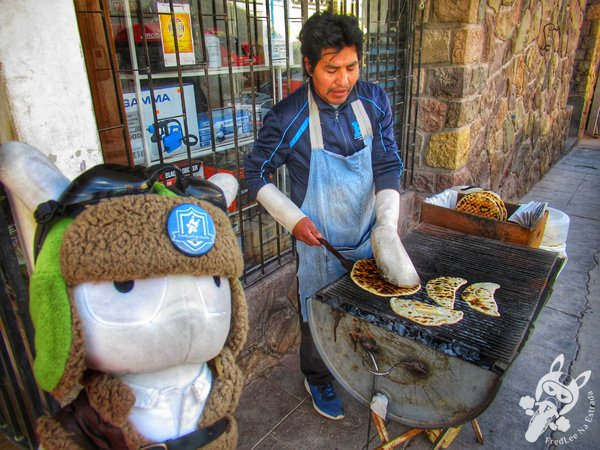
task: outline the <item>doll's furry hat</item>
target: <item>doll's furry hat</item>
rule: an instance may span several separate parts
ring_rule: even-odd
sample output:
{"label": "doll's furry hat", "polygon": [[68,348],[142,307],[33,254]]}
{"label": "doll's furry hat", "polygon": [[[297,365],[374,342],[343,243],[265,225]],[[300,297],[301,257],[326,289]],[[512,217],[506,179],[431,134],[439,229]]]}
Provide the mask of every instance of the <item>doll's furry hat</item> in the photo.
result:
{"label": "doll's furry hat", "polygon": [[[30,284],[30,309],[36,332],[34,374],[40,386],[61,400],[68,400],[77,392],[81,377],[86,368],[82,331],[75,306],[72,302],[71,287],[80,283],[108,281],[118,282],[177,274],[222,276],[229,279],[232,287],[232,324],[226,345],[237,355],[243,346],[247,330],[246,303],[238,279],[243,269],[243,258],[226,212],[206,201],[173,195],[159,187],[162,195],[154,194],[131,195],[103,200],[87,207],[74,218],[63,218],[53,225],[44,242]],[[191,256],[176,248],[167,231],[167,221],[170,213],[176,206],[185,204],[200,206],[213,220],[215,231],[214,243],[210,250],[199,256]]]}

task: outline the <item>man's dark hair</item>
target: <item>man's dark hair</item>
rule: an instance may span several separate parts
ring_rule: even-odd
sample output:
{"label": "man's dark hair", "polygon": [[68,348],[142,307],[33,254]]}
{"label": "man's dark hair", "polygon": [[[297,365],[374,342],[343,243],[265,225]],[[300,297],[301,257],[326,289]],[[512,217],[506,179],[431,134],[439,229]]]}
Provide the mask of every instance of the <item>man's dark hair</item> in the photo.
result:
{"label": "man's dark hair", "polygon": [[322,50],[328,48],[334,48],[339,51],[348,46],[356,45],[359,62],[362,58],[363,38],[363,34],[359,27],[357,18],[353,16],[340,14],[335,14],[328,10],[313,15],[306,21],[301,30],[299,35],[302,56],[307,58],[312,70],[316,65],[321,57]]}

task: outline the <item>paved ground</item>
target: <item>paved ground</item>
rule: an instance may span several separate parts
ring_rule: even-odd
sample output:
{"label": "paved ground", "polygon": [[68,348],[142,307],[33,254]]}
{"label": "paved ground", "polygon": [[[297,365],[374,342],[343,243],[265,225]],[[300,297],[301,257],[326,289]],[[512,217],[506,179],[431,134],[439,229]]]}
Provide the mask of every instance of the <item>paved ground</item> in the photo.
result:
{"label": "paved ground", "polygon": [[[485,440],[484,446],[477,443],[471,426],[466,424],[450,448],[460,449],[542,449],[555,447],[562,449],[600,449],[600,413],[596,413],[595,405],[600,397],[600,330],[595,318],[600,311],[600,138],[583,140],[548,173],[522,200],[546,200],[550,206],[565,212],[570,216],[570,229],[567,244],[568,261],[555,284],[553,293],[538,317],[533,333],[505,376],[500,390],[490,407],[478,418]],[[369,410],[355,400],[338,385],[338,389],[345,402],[346,418],[338,423],[322,418],[314,412],[311,401],[304,389],[296,355],[290,355],[268,374],[247,385],[237,412],[240,434],[240,449],[302,450],[307,449],[366,449],[369,426]],[[579,392],[579,398],[564,416],[571,423],[567,431],[548,431],[531,444],[525,438],[530,418],[519,405],[522,396],[534,397],[537,383],[549,371],[554,359],[562,354],[565,362],[562,369],[574,378],[589,370],[592,375]],[[417,436],[405,448],[426,450],[431,444],[424,436]],[[389,435],[396,436],[409,428],[393,422],[388,424]],[[371,425],[369,448],[375,448],[380,443]]]}

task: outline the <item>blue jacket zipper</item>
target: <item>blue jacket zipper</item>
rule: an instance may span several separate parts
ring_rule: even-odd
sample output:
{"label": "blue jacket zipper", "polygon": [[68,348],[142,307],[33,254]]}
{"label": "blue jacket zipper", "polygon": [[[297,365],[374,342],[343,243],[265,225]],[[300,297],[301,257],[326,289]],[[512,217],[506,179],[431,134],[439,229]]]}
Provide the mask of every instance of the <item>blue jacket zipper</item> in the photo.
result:
{"label": "blue jacket zipper", "polygon": [[340,128],[341,134],[343,136],[345,148],[346,150],[346,155],[344,156],[348,156],[349,152],[348,144],[346,138],[345,131],[342,126],[339,120],[339,108],[335,108],[335,120],[339,128]]}

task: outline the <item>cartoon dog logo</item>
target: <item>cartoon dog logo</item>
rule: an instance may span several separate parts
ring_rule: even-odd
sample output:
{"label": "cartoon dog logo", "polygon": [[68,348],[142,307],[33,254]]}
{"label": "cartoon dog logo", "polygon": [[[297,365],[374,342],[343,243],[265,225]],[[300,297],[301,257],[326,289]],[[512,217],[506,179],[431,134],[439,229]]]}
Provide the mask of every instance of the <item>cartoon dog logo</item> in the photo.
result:
{"label": "cartoon dog logo", "polygon": [[562,371],[564,363],[564,355],[560,354],[553,362],[549,372],[540,379],[536,388],[535,399],[528,396],[521,397],[519,404],[525,411],[528,416],[532,416],[525,437],[528,442],[534,442],[549,428],[554,431],[567,431],[571,426],[569,421],[565,416],[577,404],[580,389],[588,382],[591,375],[590,370],[584,372],[574,379]]}

